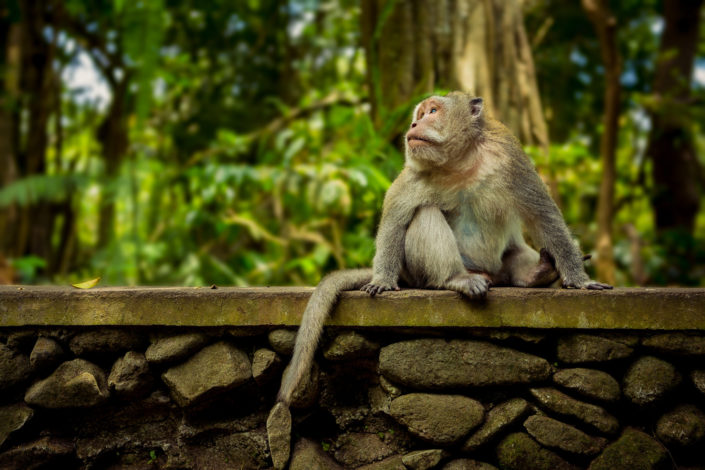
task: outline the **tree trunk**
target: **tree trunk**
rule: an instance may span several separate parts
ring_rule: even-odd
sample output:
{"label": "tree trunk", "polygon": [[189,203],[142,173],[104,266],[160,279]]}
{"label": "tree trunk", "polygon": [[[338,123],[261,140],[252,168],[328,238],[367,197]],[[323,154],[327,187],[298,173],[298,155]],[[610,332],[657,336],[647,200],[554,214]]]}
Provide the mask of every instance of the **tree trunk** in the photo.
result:
{"label": "tree trunk", "polygon": [[700,12],[704,0],[671,0],[664,3],[664,17],[665,23],[655,75],[653,90],[655,103],[651,111],[652,125],[647,154],[653,161],[653,179],[655,187],[652,202],[655,214],[656,227],[660,232],[675,229],[692,234],[695,226],[695,218],[699,208],[699,190],[698,179],[700,170],[691,132],[690,103],[691,80],[698,41]]}
{"label": "tree trunk", "polygon": [[368,84],[372,106],[372,114],[377,127],[389,131],[389,136],[398,136],[407,125],[409,108],[423,95],[431,92],[436,88],[459,89],[485,98],[489,110],[513,131],[525,145],[548,146],[548,133],[540,101],[531,52],[524,27],[520,1],[514,0],[441,0],[434,2],[419,0],[396,2],[389,0],[362,0],[361,26],[368,67]]}
{"label": "tree trunk", "polygon": [[127,112],[127,79],[123,79],[112,86],[112,101],[108,113],[98,129],[98,138],[102,145],[106,181],[103,187],[105,191],[102,196],[100,213],[98,248],[105,248],[114,235],[115,213],[115,206],[114,195],[109,189],[113,187],[128,147]]}
{"label": "tree trunk", "polygon": [[690,100],[692,73],[698,44],[700,11],[704,0],[672,0],[664,3],[664,18],[665,22],[655,74],[651,112],[652,126],[646,153],[653,163],[652,174],[654,187],[651,199],[654,212],[656,229],[665,252],[665,268],[663,272],[666,282],[690,283],[689,272],[693,264],[693,238],[696,217],[700,206],[701,169],[693,139],[692,107],[697,106]]}
{"label": "tree trunk", "polygon": [[[0,95],[0,169],[0,186],[4,187],[17,180],[19,176],[17,164],[17,154],[18,108],[22,50],[22,32],[20,24],[16,22],[10,24],[3,22],[7,27],[2,29],[6,36],[2,42],[5,46],[4,61],[5,76],[2,84],[3,88]],[[0,255],[14,257],[20,255],[16,251],[16,239],[19,216],[18,208],[14,204],[4,208],[0,208]]]}
{"label": "tree trunk", "polygon": [[605,68],[604,115],[603,121],[604,129],[601,138],[600,150],[602,159],[602,177],[598,202],[597,216],[598,221],[596,270],[598,278],[610,284],[615,284],[615,268],[612,237],[614,208],[614,190],[616,179],[616,166],[615,159],[618,135],[618,120],[620,112],[620,101],[621,87],[619,82],[621,71],[621,59],[618,51],[616,34],[617,30],[616,20],[609,8],[607,0],[582,0],[583,7],[594,26],[599,41],[602,58]]}
{"label": "tree trunk", "polygon": [[[46,151],[48,143],[48,132],[47,125],[53,106],[54,95],[52,62],[55,54],[55,46],[46,41],[46,13],[44,2],[20,2],[24,38],[22,82],[24,95],[27,97],[28,123],[26,146],[23,157],[25,165],[21,170],[22,176],[40,175],[46,173]],[[47,201],[40,201],[24,209],[20,223],[19,250],[19,254],[30,253],[49,262],[52,258],[51,245],[54,217],[50,205]]]}

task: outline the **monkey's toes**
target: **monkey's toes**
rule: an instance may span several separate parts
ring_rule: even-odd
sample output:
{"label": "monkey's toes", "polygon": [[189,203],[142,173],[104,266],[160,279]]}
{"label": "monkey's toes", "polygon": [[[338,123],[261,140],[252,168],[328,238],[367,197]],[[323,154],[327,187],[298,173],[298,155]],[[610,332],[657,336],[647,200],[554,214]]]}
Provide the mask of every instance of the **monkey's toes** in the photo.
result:
{"label": "monkey's toes", "polygon": [[486,296],[490,286],[490,281],[482,275],[474,275],[461,281],[461,285],[450,285],[450,289],[456,290],[464,294],[471,299],[484,299]]}
{"label": "monkey's toes", "polygon": [[591,290],[610,290],[614,287],[608,284],[596,282],[591,282],[586,285],[586,289]]}

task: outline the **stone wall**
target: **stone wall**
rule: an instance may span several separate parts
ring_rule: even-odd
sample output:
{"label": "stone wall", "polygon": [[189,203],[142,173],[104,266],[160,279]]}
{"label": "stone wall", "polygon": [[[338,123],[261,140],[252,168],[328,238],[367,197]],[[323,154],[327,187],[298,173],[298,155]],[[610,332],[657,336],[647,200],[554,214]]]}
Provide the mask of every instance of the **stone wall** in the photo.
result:
{"label": "stone wall", "polygon": [[[583,321],[589,327],[547,328],[547,318],[556,324],[571,323],[570,316],[590,316],[583,306],[602,303],[606,318],[618,316],[624,291],[606,295],[544,290],[498,290],[492,291],[487,304],[472,304],[450,293],[421,292],[393,294],[381,303],[379,325],[364,313],[370,299],[347,294],[331,323],[341,322],[338,314],[361,306],[358,325],[327,327],[310,381],[295,394],[291,469],[578,469],[705,469],[705,290],[662,291],[644,317],[660,315],[658,328],[608,328],[595,320]],[[264,322],[248,317],[245,326],[224,323],[221,316],[190,326],[183,318],[195,318],[194,308],[206,311],[214,301],[155,302],[165,291],[142,290],[142,300],[164,317],[161,322],[126,321],[133,307],[102,293],[0,288],[0,469],[66,468],[95,469],[269,469],[272,465],[264,426],[296,335],[288,320],[273,321],[272,304],[288,319],[292,306],[261,293],[247,301],[237,315],[258,315]],[[487,327],[466,324],[442,327],[444,313],[428,303],[446,298],[449,310],[464,308],[505,318],[524,292],[527,296],[522,309],[544,297],[542,310],[526,314],[523,326]],[[94,319],[77,321],[72,313],[77,297],[94,300]],[[394,302],[406,318],[428,318],[416,325],[391,321],[383,314]],[[575,303],[567,313],[545,305],[566,306],[555,298],[568,295]],[[299,290],[295,297],[297,309],[311,290]],[[233,290],[216,296],[239,296],[243,291]]]}

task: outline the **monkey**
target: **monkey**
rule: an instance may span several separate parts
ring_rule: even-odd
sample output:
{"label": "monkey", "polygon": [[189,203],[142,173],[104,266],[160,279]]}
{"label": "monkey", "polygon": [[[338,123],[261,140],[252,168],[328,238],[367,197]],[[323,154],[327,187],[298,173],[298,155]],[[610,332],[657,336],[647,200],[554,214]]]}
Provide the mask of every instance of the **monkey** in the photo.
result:
{"label": "monkey", "polygon": [[[380,223],[375,241],[376,249],[372,269],[345,270],[332,273],[323,278],[313,293],[305,309],[290,363],[284,373],[276,404],[269,416],[291,419],[288,409],[295,389],[309,371],[324,322],[343,290],[361,289],[373,297],[387,291],[400,290],[399,283],[410,287],[454,290],[471,299],[484,299],[491,286],[541,287],[550,285],[559,279],[563,287],[595,290],[612,289],[610,285],[591,280],[584,269],[582,253],[574,242],[562,215],[518,140],[507,127],[484,111],[484,99],[461,92],[453,92],[443,96],[430,96],[415,107],[405,142],[405,166],[386,192]],[[524,238],[524,229],[540,252],[531,247]],[[269,430],[270,444],[273,435],[283,430]]]}

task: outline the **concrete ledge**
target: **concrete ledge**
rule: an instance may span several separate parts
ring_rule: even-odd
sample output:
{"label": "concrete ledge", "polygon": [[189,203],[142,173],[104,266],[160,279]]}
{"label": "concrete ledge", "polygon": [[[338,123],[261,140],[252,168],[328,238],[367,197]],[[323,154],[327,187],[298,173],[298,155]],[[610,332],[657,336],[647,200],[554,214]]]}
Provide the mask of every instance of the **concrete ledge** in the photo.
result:
{"label": "concrete ledge", "polygon": [[[671,288],[626,288],[603,292],[553,289],[494,288],[484,302],[470,301],[451,291],[409,290],[387,293],[372,299],[362,292],[345,292],[328,325],[350,327],[496,327],[667,330],[705,330],[705,289]],[[0,327],[27,326],[127,326],[131,325],[210,326],[277,326],[298,325],[312,288],[287,287],[231,288],[99,288],[87,290],[59,287],[19,286],[0,286]]]}

